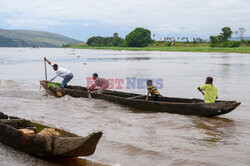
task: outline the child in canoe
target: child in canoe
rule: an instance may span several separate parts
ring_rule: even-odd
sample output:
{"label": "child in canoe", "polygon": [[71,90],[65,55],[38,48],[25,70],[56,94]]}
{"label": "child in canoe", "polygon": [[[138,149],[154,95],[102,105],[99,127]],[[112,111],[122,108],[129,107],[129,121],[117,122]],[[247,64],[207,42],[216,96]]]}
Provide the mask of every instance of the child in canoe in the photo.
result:
{"label": "child in canoe", "polygon": [[158,101],[157,100],[159,96],[162,97],[163,97],[159,92],[156,87],[152,85],[152,80],[147,80],[146,85],[147,83],[147,87],[148,93],[147,94],[146,101],[148,101],[149,94],[151,94],[151,96],[152,96],[154,101]]}
{"label": "child in canoe", "polygon": [[204,102],[207,103],[215,103],[215,101],[218,97],[217,93],[217,89],[213,84],[213,78],[211,77],[207,77],[206,82],[205,80],[205,85],[198,87],[198,89],[204,96]]}

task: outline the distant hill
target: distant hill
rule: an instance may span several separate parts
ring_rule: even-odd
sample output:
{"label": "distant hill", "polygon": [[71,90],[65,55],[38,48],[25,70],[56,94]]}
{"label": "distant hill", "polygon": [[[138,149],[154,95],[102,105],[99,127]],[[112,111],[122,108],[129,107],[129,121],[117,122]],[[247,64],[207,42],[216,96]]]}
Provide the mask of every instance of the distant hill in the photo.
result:
{"label": "distant hill", "polygon": [[81,41],[70,38],[54,33],[45,32],[41,31],[19,30],[6,30],[0,29],[0,47],[60,47],[63,45],[72,45],[70,44],[80,43]]}

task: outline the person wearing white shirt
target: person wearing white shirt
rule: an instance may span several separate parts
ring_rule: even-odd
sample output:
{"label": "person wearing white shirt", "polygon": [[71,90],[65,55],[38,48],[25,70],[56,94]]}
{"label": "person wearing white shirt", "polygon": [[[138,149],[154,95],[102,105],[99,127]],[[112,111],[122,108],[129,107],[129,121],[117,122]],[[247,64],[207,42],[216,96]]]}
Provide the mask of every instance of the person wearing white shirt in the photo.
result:
{"label": "person wearing white shirt", "polygon": [[[69,70],[65,68],[58,67],[58,66],[59,65],[55,64],[51,67],[53,67],[54,71],[56,71],[56,75],[51,79],[50,78],[50,82],[51,82],[58,76],[63,78],[63,80],[61,84],[61,88],[67,88],[67,84],[73,77],[73,75],[70,70]],[[45,58],[43,59],[46,60],[51,66],[51,62],[49,61]]]}

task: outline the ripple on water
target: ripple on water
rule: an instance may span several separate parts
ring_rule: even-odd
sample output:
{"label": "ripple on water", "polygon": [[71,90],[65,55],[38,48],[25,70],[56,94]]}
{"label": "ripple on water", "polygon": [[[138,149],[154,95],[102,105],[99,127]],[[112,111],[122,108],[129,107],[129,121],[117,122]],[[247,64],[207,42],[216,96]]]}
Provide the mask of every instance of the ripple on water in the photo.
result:
{"label": "ripple on water", "polygon": [[[124,166],[129,165],[152,165],[157,166],[172,165],[249,165],[250,143],[250,134],[249,109],[250,105],[248,84],[250,79],[249,56],[237,54],[191,53],[149,52],[119,51],[93,50],[74,50],[75,55],[71,57],[67,54],[72,53],[71,49],[41,49],[33,50],[25,47],[22,52],[17,49],[1,48],[0,59],[5,62],[0,68],[1,78],[12,79],[17,81],[0,80],[0,108],[2,112],[73,132],[79,135],[85,136],[94,131],[102,131],[103,135],[94,155],[86,158],[105,163],[118,163]],[[72,70],[75,76],[71,84],[87,85],[85,78],[95,71],[106,78],[123,78],[135,76],[139,78],[164,78],[164,88],[159,90],[163,95],[168,96],[198,98],[202,97],[196,89],[197,86],[203,84],[207,75],[211,75],[215,78],[213,83],[218,87],[220,99],[241,101],[242,105],[234,111],[219,118],[205,118],[177,115],[165,113],[149,113],[137,112],[132,109],[100,100],[94,100],[66,97],[61,98],[45,97],[43,90],[39,91],[39,80],[44,78],[44,67],[41,61],[44,56]],[[45,161],[30,157],[17,151],[1,152],[8,147],[0,146],[0,164],[9,162],[13,165],[21,164],[28,165],[35,163],[39,165],[45,165],[54,164],[53,161]],[[123,89],[123,91],[133,91],[139,93],[147,93],[142,89]],[[54,73],[51,68],[48,68],[48,77],[52,77]],[[87,62],[87,66],[81,63]]]}

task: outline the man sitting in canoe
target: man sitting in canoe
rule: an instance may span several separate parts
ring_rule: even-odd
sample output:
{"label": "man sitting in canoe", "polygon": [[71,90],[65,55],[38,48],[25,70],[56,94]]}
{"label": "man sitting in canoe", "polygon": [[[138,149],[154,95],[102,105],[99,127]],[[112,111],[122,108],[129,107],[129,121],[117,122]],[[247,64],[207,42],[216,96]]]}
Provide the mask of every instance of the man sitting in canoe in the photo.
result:
{"label": "man sitting in canoe", "polygon": [[206,82],[205,80],[205,85],[198,87],[198,89],[204,96],[204,102],[207,103],[215,103],[215,101],[218,97],[217,93],[217,89],[213,84],[213,78],[211,77],[207,77]]}
{"label": "man sitting in canoe", "polygon": [[56,75],[49,81],[51,82],[58,76],[62,77],[63,79],[62,83],[61,84],[61,88],[65,88],[67,87],[67,83],[73,78],[73,75],[70,70],[69,70],[65,68],[58,67],[58,66],[59,65],[55,64],[52,66],[50,61],[47,60],[45,56],[44,60],[47,61],[53,68],[55,72],[56,70]]}
{"label": "man sitting in canoe", "polygon": [[147,94],[146,101],[148,101],[149,94],[151,94],[151,96],[152,96],[154,101],[158,101],[157,100],[159,96],[162,97],[163,97],[159,92],[156,87],[152,85],[152,80],[147,80],[146,85],[147,83],[148,89],[147,87],[148,93]]}
{"label": "man sitting in canoe", "polygon": [[88,93],[89,93],[97,87],[98,87],[99,91],[98,89],[97,93],[102,93],[105,88],[106,90],[109,86],[109,84],[107,80],[103,78],[98,77],[98,75],[99,74],[95,73],[93,75],[93,80],[95,81],[93,85],[90,87],[89,86]]}

